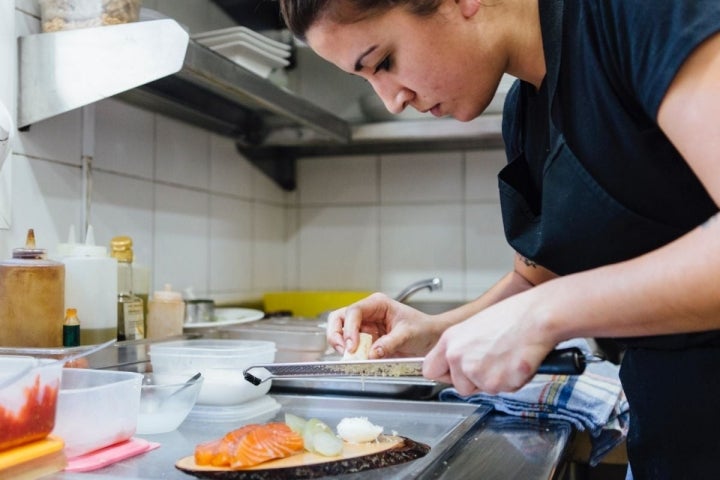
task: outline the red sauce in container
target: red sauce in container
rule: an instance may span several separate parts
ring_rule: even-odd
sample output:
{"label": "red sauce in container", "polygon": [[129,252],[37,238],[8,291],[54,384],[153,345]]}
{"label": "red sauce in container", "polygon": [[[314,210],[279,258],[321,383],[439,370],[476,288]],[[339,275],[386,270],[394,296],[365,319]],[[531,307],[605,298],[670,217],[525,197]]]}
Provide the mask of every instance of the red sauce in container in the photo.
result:
{"label": "red sauce in container", "polygon": [[39,374],[32,385],[24,390],[25,404],[17,411],[10,411],[0,405],[0,451],[13,447],[33,441],[43,439],[53,430],[55,419],[59,385],[41,385]]}

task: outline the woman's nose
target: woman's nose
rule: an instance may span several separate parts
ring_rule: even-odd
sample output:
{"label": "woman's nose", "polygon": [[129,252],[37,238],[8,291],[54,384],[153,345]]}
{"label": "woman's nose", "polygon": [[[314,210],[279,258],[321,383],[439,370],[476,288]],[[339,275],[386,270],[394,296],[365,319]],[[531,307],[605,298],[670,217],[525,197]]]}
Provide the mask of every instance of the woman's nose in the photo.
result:
{"label": "woman's nose", "polygon": [[375,91],[383,102],[387,110],[393,114],[399,114],[407,107],[414,97],[413,92],[405,87],[379,84],[374,84],[373,86]]}

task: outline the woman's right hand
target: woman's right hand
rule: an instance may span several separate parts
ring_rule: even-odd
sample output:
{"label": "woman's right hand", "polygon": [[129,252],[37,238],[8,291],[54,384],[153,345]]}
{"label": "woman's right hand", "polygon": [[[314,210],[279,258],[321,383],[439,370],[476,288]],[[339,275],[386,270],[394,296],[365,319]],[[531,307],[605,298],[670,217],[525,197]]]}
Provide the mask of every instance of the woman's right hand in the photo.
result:
{"label": "woman's right hand", "polygon": [[359,342],[359,332],[371,334],[374,341],[368,358],[374,359],[388,357],[424,356],[437,342],[444,328],[435,318],[394,300],[382,293],[375,293],[351,305],[334,311],[328,316],[327,331],[328,344],[341,354],[347,350],[354,353]]}

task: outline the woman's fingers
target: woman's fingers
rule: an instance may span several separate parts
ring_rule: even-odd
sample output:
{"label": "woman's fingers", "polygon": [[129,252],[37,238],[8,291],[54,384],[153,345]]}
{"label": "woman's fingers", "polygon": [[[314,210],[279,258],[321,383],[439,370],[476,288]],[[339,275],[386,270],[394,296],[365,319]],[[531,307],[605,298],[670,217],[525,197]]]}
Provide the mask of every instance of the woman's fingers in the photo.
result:
{"label": "woman's fingers", "polygon": [[[378,292],[349,306],[334,311],[328,316],[327,335],[328,342],[337,352],[342,354],[347,350],[351,353],[355,352],[359,343],[359,331],[366,331],[375,337],[380,336],[377,325],[378,323],[385,324],[390,298]],[[370,324],[377,324],[374,328]]]}
{"label": "woman's fingers", "polygon": [[442,335],[436,346],[429,351],[426,355],[423,364],[423,374],[426,378],[447,383],[451,383],[450,368],[446,356],[446,352],[447,344],[445,340],[445,336]]}
{"label": "woman's fingers", "polygon": [[326,330],[326,335],[328,343],[335,351],[341,354],[344,353],[344,346],[345,342],[344,337],[343,327],[346,308],[342,308],[331,312],[328,316]]}

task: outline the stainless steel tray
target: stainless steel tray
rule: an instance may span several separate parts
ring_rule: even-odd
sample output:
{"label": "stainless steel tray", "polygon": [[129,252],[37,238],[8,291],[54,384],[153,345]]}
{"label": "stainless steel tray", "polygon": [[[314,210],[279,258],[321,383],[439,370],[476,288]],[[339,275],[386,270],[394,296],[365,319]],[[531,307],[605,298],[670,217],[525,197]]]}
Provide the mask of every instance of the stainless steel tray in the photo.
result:
{"label": "stainless steel tray", "polygon": [[394,432],[430,446],[431,450],[425,457],[400,465],[361,472],[354,474],[343,475],[342,479],[414,479],[435,469],[444,470],[447,466],[438,464],[457,444],[462,437],[491,411],[490,407],[459,403],[454,403],[344,397],[278,396],[277,400],[282,404],[282,412],[290,412],[303,417],[317,417],[323,419],[333,427],[344,417],[364,416],[375,424],[383,426],[386,433]]}
{"label": "stainless steel tray", "polygon": [[[431,450],[425,457],[403,464],[354,474],[344,475],[342,479],[412,479],[436,467],[446,468],[442,465],[434,465],[440,460],[457,444],[459,440],[489,412],[489,408],[461,403],[448,403],[351,397],[331,397],[288,395],[271,395],[281,405],[281,409],[271,418],[249,418],[235,423],[193,422],[184,422],[177,431],[164,434],[140,436],[161,444],[161,448],[94,472],[92,478],[153,479],[159,478],[185,480],[191,478],[175,469],[174,465],[177,460],[193,453],[196,444],[221,436],[228,431],[243,424],[284,419],[284,413],[289,412],[306,418],[313,417],[320,418],[334,428],[343,417],[364,416],[377,425],[382,425],[388,433],[394,432],[430,446]],[[60,479],[86,479],[86,474],[73,474],[66,472],[46,477]]]}

